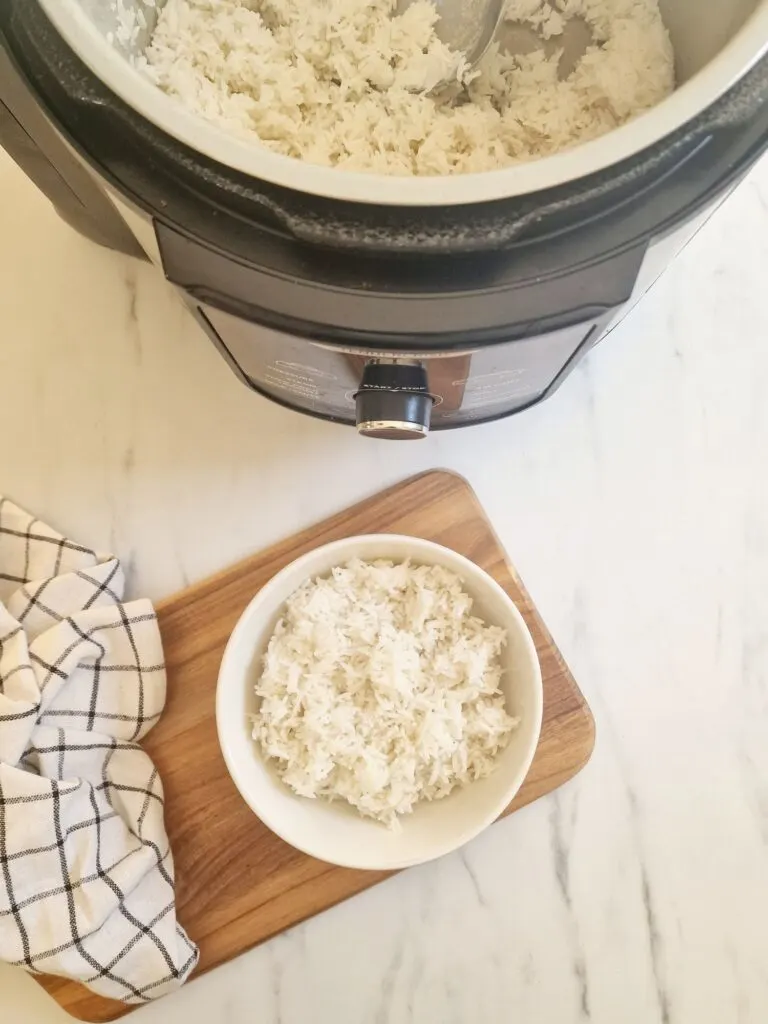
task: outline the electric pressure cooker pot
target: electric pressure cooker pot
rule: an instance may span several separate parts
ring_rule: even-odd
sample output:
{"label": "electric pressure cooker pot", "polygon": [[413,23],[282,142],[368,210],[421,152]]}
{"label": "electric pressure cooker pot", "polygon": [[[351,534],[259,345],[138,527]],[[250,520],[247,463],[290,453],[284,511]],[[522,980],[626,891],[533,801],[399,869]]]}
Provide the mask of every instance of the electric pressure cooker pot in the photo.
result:
{"label": "electric pressure cooker pot", "polygon": [[[555,156],[493,172],[438,178],[392,178],[320,167],[283,157],[207,123],[161,92],[131,64],[131,53],[116,43],[116,5],[112,0],[6,0],[0,7],[0,142],[75,228],[99,243],[155,262],[241,379],[261,395],[304,413],[352,425],[375,437],[410,438],[513,414],[551,395],[664,268],[708,214],[768,145],[768,0],[660,0],[676,52],[678,89],[657,107],[607,135]],[[136,7],[146,24],[132,48],[144,46],[161,1],[122,0],[122,8]]]}

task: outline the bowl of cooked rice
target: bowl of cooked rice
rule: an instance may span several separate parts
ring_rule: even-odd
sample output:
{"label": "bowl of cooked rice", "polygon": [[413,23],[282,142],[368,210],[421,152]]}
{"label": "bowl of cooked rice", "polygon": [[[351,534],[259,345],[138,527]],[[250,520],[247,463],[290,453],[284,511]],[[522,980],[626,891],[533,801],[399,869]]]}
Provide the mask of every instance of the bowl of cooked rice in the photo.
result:
{"label": "bowl of cooked rice", "polygon": [[258,592],[240,618],[227,645],[219,675],[216,705],[218,734],[227,769],[243,798],[265,825],[294,847],[322,861],[358,869],[393,870],[428,861],[459,848],[497,819],[515,797],[532,763],[541,727],[543,700],[541,671],[534,643],[518,608],[498,583],[469,559],[435,543],[404,535],[367,535],[341,540],[319,547],[288,565]]}

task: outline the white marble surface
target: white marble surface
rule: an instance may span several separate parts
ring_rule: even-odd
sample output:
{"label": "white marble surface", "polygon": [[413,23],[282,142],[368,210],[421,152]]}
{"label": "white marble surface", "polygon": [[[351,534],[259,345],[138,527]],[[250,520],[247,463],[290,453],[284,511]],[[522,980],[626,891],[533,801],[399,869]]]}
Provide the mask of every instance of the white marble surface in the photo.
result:
{"label": "white marble surface", "polygon": [[[268,944],[133,1018],[142,1024],[355,1024],[535,1022],[539,1024],[764,1024],[768,1015],[768,172],[764,163],[725,205],[641,305],[550,402],[515,420],[404,445],[359,440],[352,432],[287,413],[246,392],[186,315],[155,271],[91,246],[67,229],[4,157],[0,156],[0,384],[0,489],[72,535],[115,550],[130,563],[133,591],[159,597],[387,484],[427,467],[450,466],[470,478],[595,710],[599,740],[592,764],[571,786],[493,828],[459,855],[413,870]],[[21,972],[0,967],[0,1019],[55,1024],[65,1016]]]}

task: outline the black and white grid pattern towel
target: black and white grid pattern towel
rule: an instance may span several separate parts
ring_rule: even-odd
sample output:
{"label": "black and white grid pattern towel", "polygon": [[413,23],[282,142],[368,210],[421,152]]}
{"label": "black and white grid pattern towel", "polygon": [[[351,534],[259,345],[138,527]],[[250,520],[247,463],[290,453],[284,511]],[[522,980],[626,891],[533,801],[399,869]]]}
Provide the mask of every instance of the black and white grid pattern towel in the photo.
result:
{"label": "black and white grid pattern towel", "polygon": [[165,674],[161,641],[154,611],[149,601],[122,602],[124,580],[120,563],[66,539],[7,500],[0,498],[0,959],[36,972],[75,978],[102,995],[132,1003],[143,1003],[179,987],[197,963],[198,952],[176,921],[173,862],[164,825],[162,785],[153,764],[137,743],[160,717],[165,701]]}

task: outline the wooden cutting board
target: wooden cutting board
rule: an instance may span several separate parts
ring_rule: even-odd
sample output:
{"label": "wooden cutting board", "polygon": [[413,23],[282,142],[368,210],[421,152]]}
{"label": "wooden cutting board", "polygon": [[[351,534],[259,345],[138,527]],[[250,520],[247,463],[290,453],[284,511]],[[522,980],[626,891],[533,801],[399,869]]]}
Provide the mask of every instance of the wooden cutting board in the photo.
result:
{"label": "wooden cutting board", "polygon": [[[440,543],[466,556],[488,571],[515,600],[534,637],[544,679],[544,712],[541,739],[531,770],[518,796],[505,813],[511,813],[571,779],[587,762],[594,746],[594,722],[586,702],[504,552],[473,491],[461,477],[436,470],[414,478],[373,497],[165,601],[158,608],[168,670],[168,703],[164,716],[145,743],[164,780],[167,826],[175,856],[179,920],[202,951],[196,976],[230,960],[280,932],[385,879],[386,873],[341,869],[312,859],[286,845],[257,819],[241,799],[227,773],[217,742],[214,707],[217,673],[226,642],[240,614],[257,591],[284,565],[316,546],[354,534],[392,532],[414,535]],[[100,1022],[115,1020],[135,1008],[100,997],[73,983],[50,977],[37,978],[64,1010],[81,1021]]]}

